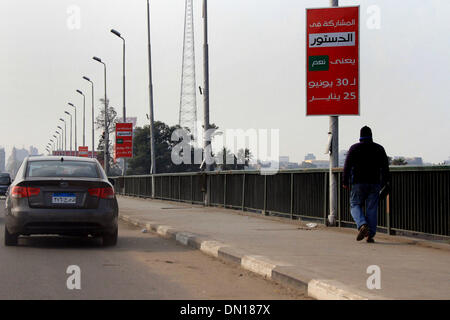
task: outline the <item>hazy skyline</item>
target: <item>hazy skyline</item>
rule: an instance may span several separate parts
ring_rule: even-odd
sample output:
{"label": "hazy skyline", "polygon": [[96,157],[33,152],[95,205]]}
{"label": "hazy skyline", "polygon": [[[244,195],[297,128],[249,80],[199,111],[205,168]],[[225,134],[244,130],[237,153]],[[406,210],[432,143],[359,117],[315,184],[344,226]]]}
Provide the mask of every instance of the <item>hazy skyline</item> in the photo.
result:
{"label": "hazy skyline", "polygon": [[[146,0],[100,0],[63,0],[23,1],[3,0],[0,5],[0,22],[2,37],[0,89],[1,96],[0,145],[5,147],[8,157],[12,147],[35,146],[42,152],[64,114],[64,110],[72,111],[66,104],[71,101],[78,106],[78,142],[81,142],[82,97],[74,91],[79,89],[86,93],[86,139],[90,148],[90,84],[81,78],[86,75],[94,81],[96,107],[103,94],[103,67],[91,57],[99,55],[108,65],[108,97],[120,117],[122,113],[122,61],[121,40],[110,33],[111,27],[120,31],[127,41],[127,117],[138,116],[138,126],[147,125],[148,98]],[[364,124],[372,127],[375,141],[384,145],[389,156],[422,156],[425,162],[441,162],[449,158],[450,114],[447,95],[450,69],[448,35],[450,28],[447,18],[450,13],[450,1],[388,0],[341,1],[339,5],[360,5],[361,24],[360,69],[361,116],[339,117],[340,150],[345,149],[358,140],[359,130]],[[329,6],[329,0],[304,1],[294,0],[209,0],[210,90],[210,120],[222,129],[280,129],[280,155],[290,156],[291,161],[301,162],[307,153],[314,153],[319,159],[328,159],[323,153],[327,141],[328,117],[305,117],[305,8]],[[153,70],[155,118],[174,126],[178,121],[184,13],[184,0],[151,0]],[[203,85],[202,54],[201,1],[194,1],[197,85]],[[71,15],[66,10],[72,6],[80,8],[80,29],[68,29],[67,22]],[[374,16],[366,10],[374,4],[380,11],[380,28],[368,28],[367,21]],[[203,105],[201,96],[197,96],[198,118],[202,119]]]}

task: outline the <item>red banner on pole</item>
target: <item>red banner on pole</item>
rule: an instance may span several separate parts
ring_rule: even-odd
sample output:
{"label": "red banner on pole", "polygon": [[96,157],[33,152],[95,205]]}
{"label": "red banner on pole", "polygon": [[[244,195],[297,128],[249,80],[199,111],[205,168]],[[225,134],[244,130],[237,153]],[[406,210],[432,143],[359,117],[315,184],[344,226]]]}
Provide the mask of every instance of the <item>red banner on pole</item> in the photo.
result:
{"label": "red banner on pole", "polygon": [[313,9],[306,9],[306,107],[306,115],[359,115],[359,6],[353,7],[344,7]]}
{"label": "red banner on pole", "polygon": [[132,158],[133,152],[133,123],[116,123],[116,135],[115,154],[115,158]]}
{"label": "red banner on pole", "polygon": [[81,157],[89,157],[89,153],[88,148],[87,146],[79,146],[78,149],[79,149],[78,152],[78,156]]}

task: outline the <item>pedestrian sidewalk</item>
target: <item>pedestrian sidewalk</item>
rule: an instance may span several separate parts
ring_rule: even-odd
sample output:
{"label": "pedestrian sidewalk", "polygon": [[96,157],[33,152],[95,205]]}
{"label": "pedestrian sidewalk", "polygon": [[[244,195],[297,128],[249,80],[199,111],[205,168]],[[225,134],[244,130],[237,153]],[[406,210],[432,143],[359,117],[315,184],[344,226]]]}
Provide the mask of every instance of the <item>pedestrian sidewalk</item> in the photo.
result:
{"label": "pedestrian sidewalk", "polygon": [[[307,227],[302,222],[276,221],[251,214],[244,214],[240,211],[213,207],[205,207],[183,203],[125,197],[118,197],[121,219],[156,232],[163,236],[175,239],[182,244],[197,248],[210,255],[239,264],[244,268],[281,283],[305,289],[310,296],[317,299],[450,299],[450,245],[444,244],[434,248],[426,247],[411,239],[397,236],[377,235],[374,244],[356,241],[356,230],[324,227],[320,225],[312,229]],[[368,277],[374,278],[373,271],[367,273],[368,267],[374,265],[380,267],[380,277],[381,289],[367,289]]]}

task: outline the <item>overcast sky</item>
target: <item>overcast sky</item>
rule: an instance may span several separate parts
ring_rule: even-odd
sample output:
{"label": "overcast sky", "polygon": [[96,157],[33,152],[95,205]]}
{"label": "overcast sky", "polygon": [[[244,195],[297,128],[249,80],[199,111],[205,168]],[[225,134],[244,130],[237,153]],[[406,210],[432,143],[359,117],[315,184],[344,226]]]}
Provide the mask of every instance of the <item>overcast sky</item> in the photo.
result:
{"label": "overcast sky", "polygon": [[[79,89],[87,93],[87,120],[90,124],[90,85],[81,78],[85,74],[96,83],[96,105],[103,94],[103,67],[91,58],[96,54],[108,64],[108,97],[121,115],[122,103],[121,41],[108,31],[112,28],[119,30],[127,40],[127,116],[138,116],[138,125],[147,124],[148,98],[146,0],[1,0],[0,5],[1,48],[0,53],[0,144],[9,152],[14,144],[19,147],[33,145],[42,151],[54,132],[70,101],[81,107],[83,98],[74,91]],[[340,117],[340,149],[346,149],[359,138],[359,128],[366,124],[372,127],[375,141],[383,144],[390,156],[422,156],[426,162],[442,162],[450,157],[450,110],[449,106],[450,42],[450,0],[383,0],[341,1],[339,5],[361,5],[361,44],[360,49],[361,115]],[[312,152],[322,159],[328,158],[323,153],[327,141],[328,117],[305,117],[305,8],[329,6],[329,0],[209,0],[210,84],[210,121],[223,129],[280,129],[280,155],[288,155],[294,161],[302,161],[306,153]],[[151,0],[155,119],[173,125],[178,122],[184,13],[184,0]],[[197,84],[202,84],[202,53],[201,0],[194,0],[197,74]],[[67,20],[72,16],[66,11],[73,5],[80,8],[81,29],[68,29]],[[380,28],[368,28],[367,21],[375,16],[366,10],[375,4],[380,11]],[[78,141],[81,145],[81,115],[79,111]],[[198,113],[201,118],[203,105],[198,95]],[[85,139],[90,142],[90,125]]]}

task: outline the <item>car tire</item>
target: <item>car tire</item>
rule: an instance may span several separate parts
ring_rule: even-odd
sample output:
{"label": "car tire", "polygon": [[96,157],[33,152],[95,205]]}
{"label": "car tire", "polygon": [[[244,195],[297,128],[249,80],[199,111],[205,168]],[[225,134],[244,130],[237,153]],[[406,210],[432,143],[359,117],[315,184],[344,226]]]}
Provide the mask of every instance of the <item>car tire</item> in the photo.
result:
{"label": "car tire", "polygon": [[114,246],[117,244],[118,236],[118,229],[117,227],[113,233],[104,234],[102,237],[103,239],[103,246]]}
{"label": "car tire", "polygon": [[4,237],[4,242],[5,246],[16,246],[18,243],[18,234],[11,234],[7,229],[5,224]]}

